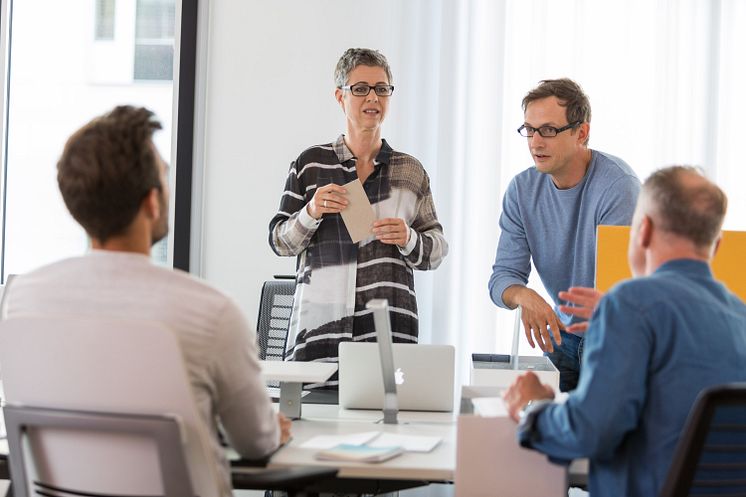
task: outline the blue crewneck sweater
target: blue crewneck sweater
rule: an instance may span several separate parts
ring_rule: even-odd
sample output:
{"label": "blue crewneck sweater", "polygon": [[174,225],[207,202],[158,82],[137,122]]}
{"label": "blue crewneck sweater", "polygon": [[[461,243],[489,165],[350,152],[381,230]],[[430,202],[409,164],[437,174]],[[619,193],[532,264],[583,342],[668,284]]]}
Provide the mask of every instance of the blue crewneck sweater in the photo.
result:
{"label": "blue crewneck sweater", "polygon": [[515,176],[509,185],[504,197],[500,225],[501,232],[489,287],[492,300],[500,307],[507,308],[501,297],[505,289],[514,284],[527,285],[532,259],[542,281],[553,301],[558,316],[567,326],[581,319],[558,312],[558,292],[573,286],[595,287],[595,273],[596,229],[598,225],[630,225],[640,187],[640,181],[628,164],[614,156],[593,150],[590,164],[581,182],[569,189],[557,189],[550,176],[532,167]]}

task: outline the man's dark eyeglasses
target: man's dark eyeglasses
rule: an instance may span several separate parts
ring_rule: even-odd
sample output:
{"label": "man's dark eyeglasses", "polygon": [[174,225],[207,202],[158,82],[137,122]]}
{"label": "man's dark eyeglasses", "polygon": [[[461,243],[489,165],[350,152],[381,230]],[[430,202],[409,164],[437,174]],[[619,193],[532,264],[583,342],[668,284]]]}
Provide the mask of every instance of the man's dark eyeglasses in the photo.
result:
{"label": "man's dark eyeglasses", "polygon": [[522,137],[533,137],[534,133],[538,132],[541,137],[553,137],[566,130],[574,128],[583,123],[580,121],[576,121],[560,128],[558,128],[551,126],[543,126],[536,128],[524,124],[516,130]]}
{"label": "man's dark eyeglasses", "polygon": [[341,86],[339,88],[343,90],[348,90],[355,96],[367,96],[370,92],[372,88],[377,96],[390,96],[394,90],[394,86],[388,85],[378,84],[374,86],[371,86],[365,83],[355,83],[357,84]]}

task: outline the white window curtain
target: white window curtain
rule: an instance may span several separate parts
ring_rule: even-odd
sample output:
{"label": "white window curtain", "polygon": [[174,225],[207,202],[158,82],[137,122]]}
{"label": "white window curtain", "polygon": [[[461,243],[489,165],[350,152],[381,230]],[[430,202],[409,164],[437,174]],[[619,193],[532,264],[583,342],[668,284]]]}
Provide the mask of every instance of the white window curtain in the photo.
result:
{"label": "white window curtain", "polygon": [[[515,132],[523,121],[521,99],[540,79],[569,77],[579,82],[590,97],[593,112],[590,147],[624,158],[642,179],[659,167],[674,164],[698,164],[725,190],[731,200],[725,228],[746,230],[746,203],[742,190],[746,184],[746,169],[739,160],[743,139],[739,133],[746,110],[744,90],[746,49],[746,1],[734,0],[630,0],[626,1],[476,0],[465,2],[424,0],[407,2],[398,22],[404,34],[397,73],[417,87],[405,89],[393,135],[427,165],[433,182],[436,205],[452,249],[444,265],[435,272],[416,275],[423,342],[457,344],[461,380],[466,382],[471,352],[509,352],[513,313],[497,309],[489,298],[487,285],[499,233],[498,221],[503,193],[513,175],[532,165],[525,141]],[[530,285],[543,292],[543,287],[534,273]],[[532,353],[524,338],[520,353]]]}

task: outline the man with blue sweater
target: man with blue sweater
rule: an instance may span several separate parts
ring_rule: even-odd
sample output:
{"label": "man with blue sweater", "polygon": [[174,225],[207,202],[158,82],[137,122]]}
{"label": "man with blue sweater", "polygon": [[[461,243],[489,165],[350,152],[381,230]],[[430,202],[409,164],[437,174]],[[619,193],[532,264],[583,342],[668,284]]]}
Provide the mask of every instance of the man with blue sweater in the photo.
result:
{"label": "man with blue sweater", "polygon": [[521,420],[518,437],[522,445],[539,450],[554,459],[568,460],[585,456],[591,460],[589,489],[592,496],[658,496],[667,473],[683,426],[698,393],[709,386],[746,380],[746,305],[712,276],[710,262],[718,244],[727,201],[723,192],[692,168],[672,167],[655,172],[643,185],[631,231],[628,259],[635,278],[616,285],[600,301],[587,328],[583,371],[578,386],[562,405],[550,401],[554,395],[550,387],[540,384],[535,374],[522,375],[504,395],[512,418]]}
{"label": "man with blue sweater", "polygon": [[[586,324],[581,318],[559,311],[558,291],[574,287],[593,287],[595,283],[596,230],[598,225],[630,225],[640,186],[639,179],[624,161],[611,155],[588,148],[591,114],[590,102],[578,84],[568,79],[543,81],[523,98],[524,123],[517,131],[526,138],[535,165],[513,178],[504,196],[500,224],[501,232],[489,287],[492,300],[498,306],[509,309],[522,307],[522,321],[529,344],[533,347],[535,341],[560,371],[560,390],[569,391],[576,387],[580,370],[581,335]],[[534,290],[527,287],[532,260],[543,283],[555,304],[554,309]]]}

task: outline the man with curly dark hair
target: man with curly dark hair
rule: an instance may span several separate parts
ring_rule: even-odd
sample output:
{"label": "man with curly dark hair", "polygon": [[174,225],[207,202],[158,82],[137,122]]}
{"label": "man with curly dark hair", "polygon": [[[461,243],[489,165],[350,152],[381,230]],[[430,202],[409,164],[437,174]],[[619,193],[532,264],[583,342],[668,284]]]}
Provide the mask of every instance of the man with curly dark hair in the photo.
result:
{"label": "man with curly dark hair", "polygon": [[90,237],[92,251],[86,255],[59,261],[17,278],[8,293],[7,317],[27,315],[120,318],[149,320],[163,324],[173,331],[179,343],[198,410],[211,434],[216,471],[222,474],[220,495],[231,496],[229,467],[218,438],[216,419],[220,420],[233,447],[244,457],[258,459],[274,451],[289,435],[289,421],[275,415],[261,378],[253,332],[236,304],[228,297],[188,274],[154,265],[149,258],[151,246],[168,233],[168,192],[167,167],[153,143],[151,135],[162,126],[148,109],[121,106],[91,121],[71,136],[58,163],[58,183],[66,206]]}

